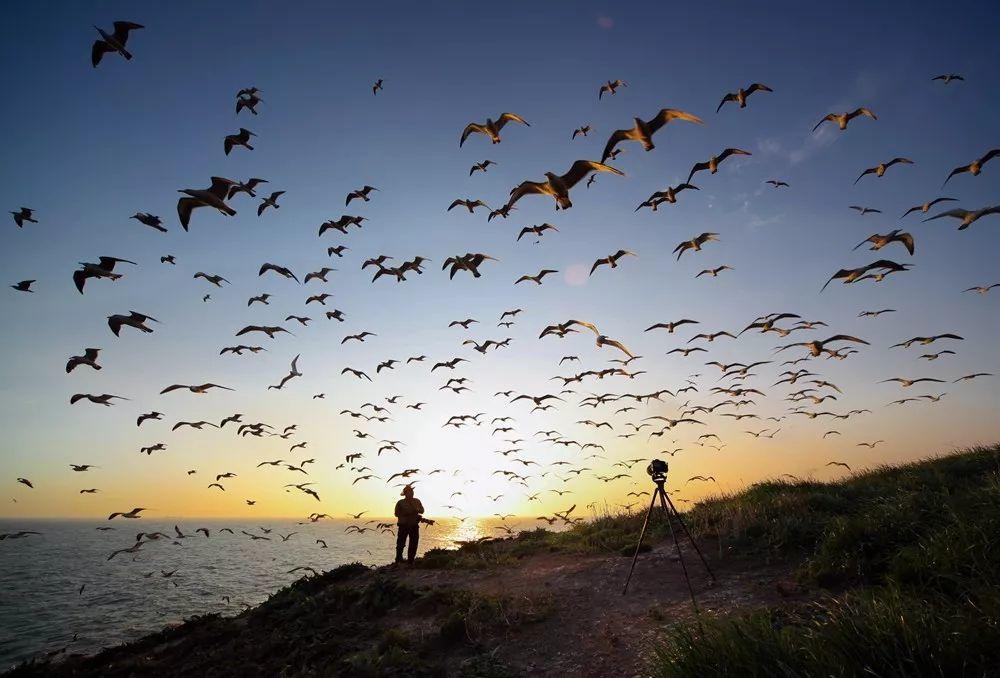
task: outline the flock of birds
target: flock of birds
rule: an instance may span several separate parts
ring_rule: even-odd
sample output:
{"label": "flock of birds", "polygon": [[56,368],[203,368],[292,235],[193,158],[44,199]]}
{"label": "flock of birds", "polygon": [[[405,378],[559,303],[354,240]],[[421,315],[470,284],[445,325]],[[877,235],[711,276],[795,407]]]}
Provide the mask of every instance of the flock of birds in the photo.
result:
{"label": "flock of birds", "polygon": [[[745,436],[773,439],[795,419],[830,421],[822,437],[849,435],[849,421],[872,414],[870,410],[834,408],[844,391],[818,371],[831,360],[844,361],[870,345],[863,337],[828,328],[826,322],[781,309],[758,316],[741,329],[712,331],[693,318],[666,318],[644,329],[671,339],[688,330],[667,353],[701,365],[681,385],[649,391],[592,393],[597,382],[628,384],[644,374],[643,357],[630,350],[628,337],[608,337],[594,320],[568,319],[542,327],[536,341],[556,342],[580,335],[591,339],[606,364],[563,374],[564,365],[584,362],[580,355],[566,354],[556,364],[558,388],[546,393],[524,393],[511,389],[494,393],[499,413],[458,412],[442,423],[445,428],[487,427],[500,443],[494,453],[501,463],[495,471],[529,505],[547,495],[567,496],[584,473],[619,491],[620,483],[631,483],[629,510],[650,493],[641,489],[643,458],[613,460],[614,452],[588,438],[591,431],[612,430],[619,439],[646,438],[652,456],[674,456],[697,446],[721,451],[726,445],[711,423],[727,420],[746,423]],[[241,412],[217,421],[177,421],[145,402],[134,425],[155,431],[156,440],[138,451],[149,456],[167,451],[171,432],[184,428],[230,430],[234,436],[280,440],[289,447],[279,458],[252,462],[249,467],[275,473],[275,482],[320,504],[324,490],[312,471],[322,467],[321,478],[341,477],[351,485],[377,483],[398,487],[442,474],[461,479],[461,469],[409,468],[380,473],[370,463],[399,454],[407,443],[385,436],[382,426],[407,409],[419,413],[427,401],[388,392],[382,398],[339,410],[339,417],[350,423],[361,450],[337,456],[330,450],[306,459],[310,446],[295,423],[250,420]],[[549,196],[557,212],[573,208],[571,194],[584,179],[588,188],[598,174],[624,176],[611,162],[628,149],[655,150],[654,140],[666,126],[705,125],[703,118],[679,109],[664,108],[610,134],[599,160],[577,159],[564,173],[550,172],[515,185],[497,210],[479,198],[456,198],[446,210],[486,211],[488,220],[507,220],[516,204],[533,196]],[[452,321],[447,328],[458,334],[453,357],[417,355],[379,360],[374,369],[344,365],[340,375],[371,382],[396,369],[427,370],[427,379],[448,378],[435,389],[457,395],[470,391],[471,377],[462,372],[477,358],[510,348],[515,337],[478,340],[464,334],[487,320],[469,317]],[[255,200],[258,218],[281,207],[284,190],[257,195],[268,180],[257,177],[242,180],[212,176],[205,188],[180,188],[176,221],[187,232],[206,207],[233,218],[239,201]],[[915,253],[914,234],[897,229],[872,235],[854,247],[895,252],[861,267],[836,269],[825,283],[877,283],[912,266],[898,258]],[[242,341],[269,341],[268,345],[229,342],[218,355],[242,356],[278,348],[299,329],[317,321],[305,311],[291,310],[280,324],[251,324],[233,332]],[[739,148],[727,148],[693,164],[685,182],[654,192],[635,209],[657,210],[693,194],[723,166],[752,154]],[[734,342],[749,331],[802,340],[781,342],[770,356],[747,362],[703,361],[717,342]],[[531,123],[519,114],[503,111],[494,119],[470,123],[459,133],[459,148],[481,139],[495,145],[528,131]],[[385,280],[401,283],[423,274],[431,260],[423,256],[402,260],[383,254],[353,262],[374,283]],[[70,275],[79,294],[100,294],[101,281],[120,281],[137,262],[103,255],[95,262],[84,262]],[[961,231],[1000,211],[1000,207],[933,209],[956,198],[930,194],[900,216],[926,215],[925,220],[952,219]],[[91,54],[95,69],[113,55],[132,60],[127,44],[141,25],[118,20],[110,33],[100,29]],[[575,434],[543,428],[524,435],[523,415],[573,407],[593,413],[578,420]],[[928,350],[913,359],[931,362],[953,354],[964,338],[953,332],[908,338],[892,348]],[[482,252],[465,252],[439,258],[449,277],[493,275],[498,258]],[[298,273],[279,263],[262,262],[257,277],[321,289],[334,269],[328,266]],[[760,98],[782,96],[766,84],[753,83],[722,96],[716,115],[739,115]],[[207,527],[186,535],[177,525],[172,533],[140,531],[132,542],[109,551],[108,559],[139,555],[147,543],[213,536]],[[106,317],[109,332],[155,333],[159,319],[131,308]],[[982,372],[942,379],[918,374],[883,379],[906,392],[917,385],[957,385],[992,375]],[[814,129],[832,122],[840,131],[879,120],[870,108],[824,114]],[[995,149],[942,174],[944,185],[979,176],[1000,151]],[[87,347],[66,361],[68,384],[78,370],[102,370],[103,348]],[[208,396],[231,387],[213,382],[165,385],[161,397]],[[327,306],[331,293],[310,294],[302,308],[315,309],[321,318],[350,326],[349,312]],[[68,400],[74,407],[117,407],[130,399],[114,393],[73,393]],[[623,248],[594,260],[589,275],[612,275],[637,254]],[[678,242],[673,254],[691,257],[723,240],[719,233],[704,232]],[[366,216],[346,214],[318,225],[319,237],[333,231],[345,237],[364,226]],[[229,494],[238,488],[243,469],[210,474],[204,491]],[[236,93],[236,116],[257,116],[263,92],[252,86]],[[244,127],[222,139],[224,154],[252,152],[255,133]],[[393,533],[393,525],[374,519],[365,523],[365,510],[353,515],[347,534]],[[856,181],[904,170],[913,161],[900,156],[861,171]],[[379,188],[366,185],[346,193],[345,208],[360,208],[379,197]],[[269,390],[284,390],[304,375],[297,354]],[[43,213],[22,206],[11,213],[18,229],[44,223]],[[568,508],[536,519],[547,524],[572,525],[580,520],[574,503]],[[764,398],[783,398],[789,405],[782,416],[763,416],[754,411]],[[521,227],[516,237],[551,238],[561,229],[547,223]],[[378,332],[353,326],[340,341],[378,345]],[[531,447],[547,446],[572,455],[544,465],[532,457]],[[151,230],[168,232],[167,220],[145,211],[130,217]],[[518,277],[513,284],[543,285],[558,269],[546,268]],[[142,519],[150,509],[139,506],[112,512],[106,520],[113,522]],[[225,529],[217,531],[259,542],[295,536]],[[939,402],[946,391],[896,399],[889,406]],[[231,283],[220,275],[199,270],[192,275],[215,290]],[[629,86],[623,80],[610,80],[598,87],[598,102]],[[523,309],[515,308],[500,313],[496,327],[514,328]],[[326,256],[349,260],[353,254],[345,243],[326,248]],[[681,403],[671,415],[649,413],[644,407],[665,411],[664,397]],[[702,269],[696,276],[717,277],[734,267],[724,265]],[[493,160],[472,163],[469,174],[488,175]],[[270,293],[248,298],[246,307],[269,307]],[[858,317],[873,321],[894,309],[859,310]],[[775,372],[767,394],[757,382],[764,368]],[[33,293],[36,280],[23,280],[10,286],[19,293]],[[0,534],[0,540],[16,540],[37,535],[31,530]],[[713,386],[705,387],[702,368],[718,368]],[[93,474],[94,464],[72,464],[69,473]],[[965,290],[984,295],[1000,284],[988,282]],[[596,134],[589,124],[573,130],[572,138]],[[308,525],[332,517],[316,511],[303,519]],[[685,483],[714,483],[714,476],[693,475]],[[767,179],[773,189],[790,190],[790,181]],[[442,503],[440,508],[462,518],[458,503]],[[932,79],[947,84],[965,79],[953,73]],[[181,266],[174,255],[164,254],[160,265]],[[676,443],[681,431],[693,431],[689,445]],[[31,479],[18,477],[23,492],[35,490]],[[881,211],[870,207],[850,206],[862,216]],[[834,458],[827,465],[852,470],[848,463]],[[372,86],[373,97],[385,90],[380,78]],[[855,441],[855,445],[873,448],[884,441]],[[469,490],[458,490],[447,501],[456,502]],[[80,494],[99,493],[99,487],[84,487]],[[246,506],[256,506],[256,499],[241,497]]]}

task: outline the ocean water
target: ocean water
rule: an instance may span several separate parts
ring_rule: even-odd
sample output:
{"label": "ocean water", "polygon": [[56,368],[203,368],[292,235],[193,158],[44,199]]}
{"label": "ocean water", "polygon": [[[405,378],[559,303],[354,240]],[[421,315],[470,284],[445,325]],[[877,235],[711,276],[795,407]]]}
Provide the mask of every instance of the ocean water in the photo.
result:
{"label": "ocean water", "polygon": [[[386,564],[394,557],[395,537],[372,530],[361,535],[343,532],[349,524],[367,525],[369,518],[358,520],[327,520],[303,524],[293,520],[249,522],[230,520],[117,520],[110,522],[75,520],[0,521],[0,534],[28,529],[43,533],[21,539],[0,541],[0,672],[24,660],[59,651],[89,653],[137,638],[194,615],[209,613],[235,614],[266,599],[269,595],[308,572],[288,573],[293,567],[308,566],[321,572],[345,563]],[[456,541],[498,535],[499,519],[457,521],[444,519],[433,526],[421,526],[420,554],[433,547],[453,548]],[[188,538],[158,540],[144,545],[136,554],[121,554],[108,562],[110,552],[133,545],[138,532],[160,531],[173,536],[175,523]],[[507,525],[521,530],[536,527],[531,521],[507,521]],[[240,533],[242,529],[271,539],[255,541]],[[201,526],[210,529],[210,539],[193,531]],[[220,533],[222,527],[230,527],[236,534]],[[298,533],[283,542],[279,535]],[[325,540],[329,548],[322,548],[315,540]],[[96,527],[114,527],[108,532]]]}

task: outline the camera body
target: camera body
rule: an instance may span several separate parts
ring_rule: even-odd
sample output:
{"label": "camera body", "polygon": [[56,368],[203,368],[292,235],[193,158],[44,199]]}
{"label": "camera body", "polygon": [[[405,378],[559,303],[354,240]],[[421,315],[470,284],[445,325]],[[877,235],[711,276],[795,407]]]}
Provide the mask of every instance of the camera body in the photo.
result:
{"label": "camera body", "polygon": [[668,466],[667,462],[659,459],[653,459],[646,468],[647,474],[656,482],[664,481],[668,472]]}

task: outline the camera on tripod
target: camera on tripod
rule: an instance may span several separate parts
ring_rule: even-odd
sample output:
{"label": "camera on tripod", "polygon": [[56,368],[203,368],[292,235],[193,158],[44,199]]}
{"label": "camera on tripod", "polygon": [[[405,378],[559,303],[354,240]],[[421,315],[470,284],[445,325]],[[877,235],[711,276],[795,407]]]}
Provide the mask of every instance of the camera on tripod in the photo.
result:
{"label": "camera on tripod", "polygon": [[688,540],[714,583],[716,578],[708,563],[673,503],[668,496],[664,486],[666,482],[668,470],[668,462],[658,459],[652,459],[645,470],[655,485],[651,496],[649,508],[644,519],[630,568],[623,589],[623,595],[627,592],[653,511],[658,501],[662,509],[677,553],[677,558],[681,565],[694,608],[698,609],[693,585],[692,585],[673,523],[676,521],[680,530]]}
{"label": "camera on tripod", "polygon": [[668,465],[666,461],[655,459],[648,464],[646,471],[653,481],[658,483],[665,480],[668,472]]}

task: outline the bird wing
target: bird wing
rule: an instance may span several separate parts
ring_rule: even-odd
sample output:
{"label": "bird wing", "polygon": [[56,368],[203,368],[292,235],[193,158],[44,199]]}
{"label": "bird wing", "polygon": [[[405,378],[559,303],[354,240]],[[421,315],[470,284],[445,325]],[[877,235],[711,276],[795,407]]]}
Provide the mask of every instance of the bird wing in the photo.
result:
{"label": "bird wing", "polygon": [[872,242],[879,236],[873,235],[862,241],[852,249],[852,251],[857,249],[867,243]]}
{"label": "bird wing", "polygon": [[681,110],[665,108],[659,111],[653,118],[646,122],[652,134],[668,123],[674,120],[682,120],[699,124],[705,124],[699,117]]}
{"label": "bird wing", "polygon": [[848,335],[839,334],[831,337],[827,339],[822,342],[823,344],[830,343],[836,341],[851,341],[867,345],[870,343],[859,338]]}
{"label": "bird wing", "polygon": [[86,272],[82,270],[76,270],[72,275],[74,283],[80,294],[84,294],[84,287],[86,280],[88,276]]}
{"label": "bird wing", "polygon": [[727,148],[719,154],[718,158],[718,162],[721,163],[725,159],[733,155],[745,155],[749,156],[753,153],[736,148]]}
{"label": "bird wing", "polygon": [[196,199],[188,197],[178,199],[177,211],[180,222],[185,231],[187,231],[191,215],[194,208],[202,206],[202,202]]}
{"label": "bird wing", "polygon": [[632,352],[619,341],[613,339],[609,339],[605,338],[603,343],[617,348],[623,352],[631,358],[634,358],[635,356]]}
{"label": "bird wing", "polygon": [[902,233],[898,235],[897,234],[896,239],[904,245],[911,256],[914,254],[915,245],[913,236],[909,233]]}
{"label": "bird wing", "polygon": [[[524,181],[519,186],[512,190],[507,205],[512,206],[523,196],[531,194],[546,194],[546,184],[542,182]],[[451,272],[454,273],[455,269],[454,267]]]}
{"label": "bird wing", "polygon": [[520,123],[530,127],[528,122],[516,114],[508,112],[505,112],[500,115],[495,123],[495,125],[498,130],[502,128],[507,122],[512,121]]}
{"label": "bird wing", "polygon": [[693,177],[696,172],[700,171],[705,170],[709,168],[709,162],[699,162],[693,166],[685,183],[689,183]]}
{"label": "bird wing", "polygon": [[863,176],[877,172],[877,168],[873,167],[872,168],[868,168],[861,173],[857,178],[853,184],[857,184]]}
{"label": "bird wing", "polygon": [[563,324],[566,328],[572,325],[579,325],[593,331],[595,335],[600,336],[600,333],[597,327],[593,324],[588,322],[577,320],[572,320],[572,319]]}
{"label": "bird wing", "polygon": [[92,59],[92,66],[96,68],[105,53],[115,51],[110,45],[103,40],[96,40],[92,46],[92,51],[91,55]]}
{"label": "bird wing", "polygon": [[217,197],[221,200],[225,200],[230,190],[233,186],[239,183],[223,177],[212,176],[210,179],[212,185],[206,190]]}
{"label": "bird wing", "polygon": [[611,155],[616,145],[622,141],[630,138],[630,129],[619,129],[612,133],[606,144],[601,158],[601,162],[606,161]]}
{"label": "bird wing", "polygon": [[114,267],[116,263],[127,263],[136,265],[136,262],[115,257],[107,256],[99,256],[100,267],[108,271],[113,271]]}
{"label": "bird wing", "polygon": [[144,28],[144,26],[142,25],[126,21],[117,21],[113,23],[114,29],[113,36],[123,47],[127,42],[129,31]]}
{"label": "bird wing", "polygon": [[978,164],[982,165],[1000,154],[1000,149],[992,149],[978,159]]}
{"label": "bird wing", "polygon": [[815,126],[812,131],[814,132],[821,126],[823,122],[828,121],[835,121],[837,118],[836,114],[830,113],[822,118]]}
{"label": "bird wing", "polygon": [[475,132],[480,133],[487,134],[484,126],[477,123],[469,123],[464,129],[460,139],[460,148],[463,144],[470,134]]}
{"label": "bird wing", "polygon": [[727,93],[723,98],[717,108],[717,113],[719,112],[724,104],[731,101],[736,101],[737,98],[735,94],[731,93]]}
{"label": "bird wing", "polygon": [[860,115],[864,116],[869,117],[874,120],[877,120],[877,116],[869,109],[865,107],[861,107],[848,114],[847,119],[850,120]]}
{"label": "bird wing", "polygon": [[944,217],[950,217],[964,219],[969,213],[969,211],[961,208],[958,208],[949,210],[923,220],[924,222]]}
{"label": "bird wing", "polygon": [[593,171],[610,172],[622,176],[625,174],[617,169],[608,165],[594,161],[584,160],[577,160],[561,178],[569,189]]}
{"label": "bird wing", "polygon": [[950,179],[955,175],[970,171],[969,165],[963,165],[952,170],[942,185],[942,187],[947,184]]}

